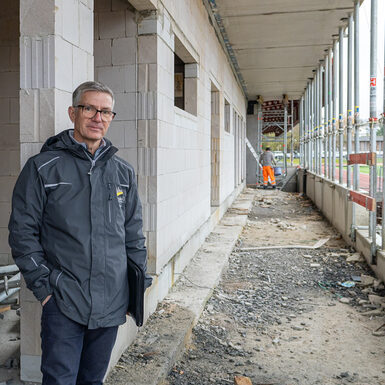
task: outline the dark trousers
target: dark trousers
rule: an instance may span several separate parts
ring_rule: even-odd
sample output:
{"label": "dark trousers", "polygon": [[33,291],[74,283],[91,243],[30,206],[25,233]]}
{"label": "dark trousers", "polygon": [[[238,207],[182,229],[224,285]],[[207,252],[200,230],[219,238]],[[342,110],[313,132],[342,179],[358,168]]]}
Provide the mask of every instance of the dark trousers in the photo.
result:
{"label": "dark trousers", "polygon": [[41,370],[43,374],[43,378],[42,385],[101,385],[107,369],[112,349],[115,343],[118,327],[113,327],[94,329],[87,329],[87,327],[71,320],[62,314],[57,305],[53,296],[43,307],[41,324],[42,358]]}

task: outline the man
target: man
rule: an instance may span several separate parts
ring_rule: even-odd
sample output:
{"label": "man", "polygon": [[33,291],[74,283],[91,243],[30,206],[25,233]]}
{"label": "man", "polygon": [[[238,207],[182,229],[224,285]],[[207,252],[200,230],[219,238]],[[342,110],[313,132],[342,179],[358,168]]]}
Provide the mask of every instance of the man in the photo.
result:
{"label": "man", "polygon": [[277,165],[276,164],[275,158],[273,153],[271,152],[269,147],[266,147],[265,151],[260,155],[259,161],[263,168],[263,185],[264,189],[267,189],[268,184],[268,180],[270,177],[270,182],[274,190],[276,187],[276,183],[275,179],[273,166]]}
{"label": "man", "polygon": [[15,186],[9,228],[10,233],[9,240],[13,256],[25,279],[27,286],[43,306],[41,324],[43,385],[93,385],[102,384],[116,337],[118,326],[125,322],[128,303],[127,257],[131,259],[145,271],[147,263],[145,241],[142,231],[142,215],[133,168],[126,162],[115,155],[117,149],[104,137],[115,114],[113,93],[109,88],[99,82],[87,82],[80,85],[73,93],[73,105],[67,109],[69,116],[74,125],[74,129],[61,132],[47,140],[39,154],[29,159],[22,171]]}

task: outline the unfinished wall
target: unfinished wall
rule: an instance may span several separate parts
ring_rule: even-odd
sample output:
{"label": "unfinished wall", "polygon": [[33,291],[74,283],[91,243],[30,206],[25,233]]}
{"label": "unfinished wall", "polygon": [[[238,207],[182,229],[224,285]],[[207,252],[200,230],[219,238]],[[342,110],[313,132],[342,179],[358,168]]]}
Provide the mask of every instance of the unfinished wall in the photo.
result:
{"label": "unfinished wall", "polygon": [[94,51],[95,79],[107,85],[113,90],[115,97],[115,103],[114,110],[117,114],[108,131],[107,136],[119,150],[118,155],[130,163],[137,173],[138,168],[137,153],[138,140],[137,135],[137,106],[136,102],[137,82],[137,28],[134,11],[127,1],[121,0],[101,0],[95,2],[94,23]]}
{"label": "unfinished wall", "polygon": [[13,264],[8,243],[8,228],[7,230],[11,204],[11,198],[12,192],[20,167],[19,114],[19,78],[20,74],[19,65],[19,2],[15,1],[10,3],[4,0],[0,0],[0,48],[1,52],[0,59],[0,131],[1,135],[0,140],[0,251],[0,265]]}

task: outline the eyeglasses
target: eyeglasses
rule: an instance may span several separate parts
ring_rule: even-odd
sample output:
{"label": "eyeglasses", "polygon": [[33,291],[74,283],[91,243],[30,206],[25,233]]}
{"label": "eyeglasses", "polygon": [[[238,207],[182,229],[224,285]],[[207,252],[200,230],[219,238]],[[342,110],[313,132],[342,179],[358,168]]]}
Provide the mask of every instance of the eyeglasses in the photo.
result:
{"label": "eyeglasses", "polygon": [[116,116],[116,112],[115,112],[108,110],[99,110],[92,106],[84,105],[78,105],[73,107],[77,108],[81,108],[85,117],[91,119],[95,117],[98,112],[100,113],[101,119],[102,121],[107,122],[112,121],[112,119]]}

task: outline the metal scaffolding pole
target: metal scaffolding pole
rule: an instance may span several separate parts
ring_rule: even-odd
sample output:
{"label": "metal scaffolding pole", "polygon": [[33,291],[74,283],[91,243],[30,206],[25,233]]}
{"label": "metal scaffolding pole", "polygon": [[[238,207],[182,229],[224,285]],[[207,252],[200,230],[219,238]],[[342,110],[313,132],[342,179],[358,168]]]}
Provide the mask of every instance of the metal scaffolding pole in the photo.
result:
{"label": "metal scaffolding pole", "polygon": [[309,151],[310,131],[310,126],[309,122],[310,122],[309,101],[309,82],[308,80],[305,96],[306,96],[305,101],[306,101],[305,105],[306,109],[305,116],[305,135],[306,147],[305,168],[309,169],[310,162],[309,161],[309,157],[310,151]]}
{"label": "metal scaffolding pole", "polygon": [[335,181],[336,179],[336,145],[337,123],[338,112],[337,107],[337,70],[338,66],[337,43],[336,38],[333,43],[333,89],[332,87],[333,95],[333,115],[332,124],[333,128],[332,139],[332,180]]}
{"label": "metal scaffolding pole", "polygon": [[[359,125],[360,123],[359,106],[359,67],[359,14],[360,0],[355,0],[354,13],[354,100],[355,110],[354,117],[355,139],[355,153],[360,153],[359,136]],[[359,189],[359,164],[354,165],[354,183],[353,187],[355,191]],[[355,221],[355,216],[353,216],[353,221]]]}
{"label": "metal scaffolding pole", "polygon": [[[353,76],[352,69],[353,47],[353,16],[354,15],[350,14],[348,20],[348,62],[347,95],[347,159],[349,159],[349,156],[352,152],[352,140],[353,118],[353,97],[352,90]],[[347,165],[347,187],[349,190],[352,186],[352,179],[351,166]]]}
{"label": "metal scaffolding pole", "polygon": [[329,179],[333,180],[334,179],[332,175],[332,151],[333,153],[332,144],[332,135],[333,137],[332,130],[333,132],[332,119],[333,116],[332,111],[332,82],[333,78],[332,69],[333,62],[332,55],[332,50],[333,49],[329,48],[328,53],[328,63],[329,61],[328,70],[328,79],[329,83],[328,90],[328,128],[329,154],[328,152],[329,160]]}
{"label": "metal scaffolding pole", "polygon": [[[354,153],[360,153],[359,144],[359,126],[360,122],[359,111],[359,47],[359,14],[360,0],[355,0],[354,9]],[[359,190],[359,165],[355,164],[353,167],[353,190]],[[356,238],[355,234],[356,228],[356,204],[352,204],[352,222],[351,237],[354,241]]]}
{"label": "metal scaffolding pole", "polygon": [[324,138],[325,136],[324,145],[324,174],[327,179],[329,177],[328,158],[329,148],[328,143],[329,145],[328,137],[329,133],[328,118],[329,105],[328,90],[329,82],[328,78],[329,74],[329,60],[327,54],[325,57],[325,64],[324,87]]}
{"label": "metal scaffolding pole", "polygon": [[313,83],[313,115],[314,123],[313,121],[314,129],[313,137],[314,139],[314,152],[313,150],[314,167],[313,169],[316,174],[318,171],[318,118],[317,114],[318,110],[317,111],[318,101],[318,72],[316,69],[315,77]]}
{"label": "metal scaffolding pole", "polygon": [[[385,250],[385,225],[384,220],[385,206],[385,154],[385,140],[383,140],[382,159],[383,164],[382,165],[383,175],[382,196],[382,224],[381,222],[382,228],[381,226],[382,232],[382,242],[381,246],[382,250]],[[385,138],[385,134],[384,136],[385,130],[385,77],[384,75],[383,81],[383,101],[382,122],[383,134],[383,138]],[[384,56],[384,73],[385,75],[385,54]],[[384,41],[384,53],[385,51],[385,39]],[[384,30],[384,40],[385,38],[385,28]]]}
{"label": "metal scaffolding pole", "polygon": [[[371,152],[376,152],[376,140],[377,118],[377,94],[376,96],[377,89],[376,85],[377,77],[377,0],[371,0],[371,18],[370,41],[370,134]],[[371,263],[376,265],[376,211],[370,211],[369,218],[369,236],[372,240],[371,247],[371,254],[372,256]],[[376,193],[376,164],[370,166],[370,189],[369,193],[371,197],[375,197]]]}
{"label": "metal scaffolding pole", "polygon": [[309,167],[310,171],[313,171],[313,135],[314,131],[313,112],[313,79],[310,81],[309,88],[309,118]]}
{"label": "metal scaffolding pole", "polygon": [[318,96],[318,118],[319,146],[318,148],[319,152],[318,156],[319,158],[318,163],[319,167],[318,174],[321,175],[323,174],[322,168],[322,164],[323,142],[323,128],[322,109],[323,89],[323,85],[322,78],[323,68],[322,64],[319,65]]}
{"label": "metal scaffolding pole", "polygon": [[287,175],[287,103],[284,103],[284,115],[283,134],[283,159],[285,171],[285,178]]}
{"label": "metal scaffolding pole", "polygon": [[343,50],[344,27],[340,27],[339,30],[339,131],[339,183],[342,184],[343,182],[343,160],[344,162],[343,153],[343,97],[344,93],[343,82]]}
{"label": "metal scaffolding pole", "polygon": [[300,166],[303,167],[303,134],[304,128],[303,130],[304,125],[303,118],[303,106],[304,98],[305,97],[301,96],[299,106],[299,113],[300,117],[299,120],[299,128],[300,148],[300,152],[299,150],[300,156]]}
{"label": "metal scaffolding pole", "polygon": [[293,126],[294,118],[294,103],[292,99],[291,101],[291,113],[290,117],[291,133],[291,146],[290,161],[290,165],[293,166],[294,149],[293,148],[293,132],[294,124]]}
{"label": "metal scaffolding pole", "polygon": [[315,119],[315,103],[314,105],[315,99],[315,76],[312,82],[311,93],[311,108],[312,118],[311,116],[312,122],[312,134],[311,149],[311,153],[312,161],[311,159],[312,164],[311,168],[314,173],[316,171],[315,166],[315,156],[316,150],[315,145],[316,129],[315,131],[316,126]]}

